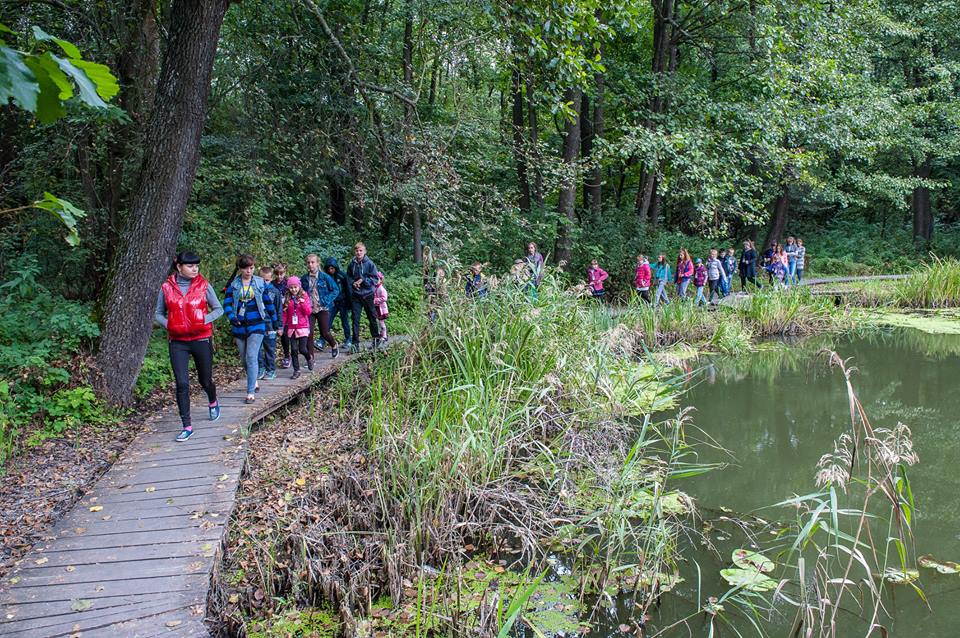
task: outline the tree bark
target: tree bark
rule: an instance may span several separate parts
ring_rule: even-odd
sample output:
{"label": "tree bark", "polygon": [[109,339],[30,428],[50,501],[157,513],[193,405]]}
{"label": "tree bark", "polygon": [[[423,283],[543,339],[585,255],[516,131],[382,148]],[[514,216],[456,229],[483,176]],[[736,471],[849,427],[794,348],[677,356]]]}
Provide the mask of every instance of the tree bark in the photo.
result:
{"label": "tree bark", "polygon": [[102,373],[97,386],[104,397],[115,403],[130,404],[150,336],[157,291],[170,267],[199,160],[199,143],[205,119],[213,65],[223,19],[230,0],[175,0],[170,10],[169,43],[157,86],[156,98],[147,129],[144,155],[124,234],[103,296],[101,337],[97,354],[98,369]]}
{"label": "tree bark", "polygon": [[[580,156],[583,162],[586,166],[592,156],[594,135],[593,126],[593,121],[591,115],[591,99],[588,92],[583,92],[581,98],[580,120],[581,122],[581,139]],[[588,171],[584,173],[582,185],[582,207],[585,209],[591,209],[590,199],[589,182],[592,172]]]}
{"label": "tree bark", "polygon": [[[591,212],[593,220],[598,220],[602,209],[602,185],[603,181],[601,168],[598,162],[588,174],[586,194],[588,192]],[[595,78],[595,96],[593,104],[592,123],[592,132],[594,140],[603,136],[604,116],[603,102],[604,102],[605,81],[603,73],[596,73]]]}
{"label": "tree bark", "polygon": [[528,162],[532,166],[533,182],[531,190],[532,200],[541,208],[544,204],[544,193],[542,172],[540,168],[538,116],[534,90],[533,75],[528,71],[525,82],[526,86],[527,123],[528,127],[529,145]]}
{"label": "tree bark", "polygon": [[513,142],[519,197],[519,209],[525,214],[530,213],[531,203],[531,196],[530,185],[527,172],[527,159],[525,149],[526,144],[524,127],[525,117],[521,73],[519,68],[514,68],[512,75],[512,118]]}
{"label": "tree bark", "polygon": [[[923,247],[932,240],[933,226],[933,219],[929,187],[920,185],[914,188],[911,197],[911,206],[913,225],[913,235],[914,243],[919,247]],[[913,175],[918,178],[927,179],[931,176],[931,161],[928,156],[922,163],[914,163]]]}
{"label": "tree bark", "polygon": [[582,94],[580,88],[570,88],[565,91],[564,102],[571,103],[574,116],[566,121],[562,154],[564,170],[558,201],[558,212],[559,220],[554,259],[559,264],[570,261],[572,254],[572,240],[576,219],[575,205],[577,185],[575,166],[580,147],[581,121],[580,111]]}
{"label": "tree bark", "polygon": [[786,226],[789,209],[790,198],[789,197],[789,184],[783,183],[781,187],[781,192],[773,204],[771,216],[767,234],[763,246],[764,250],[770,248],[774,242],[778,242],[782,236]]}
{"label": "tree bark", "polygon": [[[664,78],[675,71],[677,64],[677,45],[675,36],[676,20],[676,0],[653,0],[654,14],[653,43],[651,63],[654,85],[649,107],[650,114],[657,116],[666,110],[668,99],[661,84]],[[645,166],[635,202],[635,215],[638,220],[648,220],[652,218],[651,207],[658,197],[659,174],[661,170],[661,163],[657,162],[654,166]],[[649,128],[655,126],[656,120],[652,118],[646,123]]]}
{"label": "tree bark", "polygon": [[[412,39],[413,19],[413,7],[412,0],[407,0],[405,6],[402,65],[405,89],[408,93],[412,91],[414,77],[413,72],[413,43]],[[415,263],[422,264],[422,226],[421,211],[419,205],[415,205],[410,208],[413,231],[413,254]],[[413,105],[408,101],[404,101],[404,136],[408,135],[413,122],[414,110]],[[403,219],[406,205],[401,202],[400,207],[400,218]]]}

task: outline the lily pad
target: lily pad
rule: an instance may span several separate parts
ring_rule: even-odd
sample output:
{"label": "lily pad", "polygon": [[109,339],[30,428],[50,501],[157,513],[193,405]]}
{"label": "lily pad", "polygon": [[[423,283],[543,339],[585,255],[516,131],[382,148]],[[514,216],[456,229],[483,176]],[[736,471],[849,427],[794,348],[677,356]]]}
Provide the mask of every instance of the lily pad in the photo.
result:
{"label": "lily pad", "polygon": [[883,575],[884,580],[892,584],[907,584],[911,583],[919,578],[919,571],[912,569],[903,570],[891,567],[886,570]]}
{"label": "lily pad", "polygon": [[732,556],[732,561],[738,568],[758,570],[763,573],[767,573],[772,572],[775,566],[774,562],[765,556],[757,552],[741,548],[733,551]]}
{"label": "lily pad", "polygon": [[918,564],[922,567],[934,569],[943,574],[955,574],[960,573],[960,564],[952,561],[941,561],[928,555],[918,557]]}
{"label": "lily pad", "polygon": [[754,568],[745,569],[741,568],[728,568],[720,571],[720,575],[731,585],[745,589],[745,590],[757,592],[770,591],[776,588],[777,582]]}

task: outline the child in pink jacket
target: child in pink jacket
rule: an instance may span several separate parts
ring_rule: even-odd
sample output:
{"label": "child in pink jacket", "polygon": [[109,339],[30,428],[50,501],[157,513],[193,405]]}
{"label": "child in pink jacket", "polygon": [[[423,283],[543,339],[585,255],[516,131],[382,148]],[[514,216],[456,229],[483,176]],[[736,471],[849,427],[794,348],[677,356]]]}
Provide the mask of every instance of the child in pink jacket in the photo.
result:
{"label": "child in pink jacket", "polygon": [[378,283],[374,290],[374,306],[376,310],[380,335],[382,343],[386,343],[388,338],[385,320],[389,315],[389,311],[387,303],[388,298],[388,294],[383,284],[384,278],[383,273],[378,271]]}
{"label": "child in pink jacket", "polygon": [[598,299],[603,297],[605,293],[603,282],[609,277],[608,273],[599,267],[597,259],[593,259],[590,266],[587,270],[587,280],[591,290],[593,297]]}
{"label": "child in pink jacket", "polygon": [[300,279],[294,275],[287,279],[287,300],[283,315],[283,327],[290,342],[291,357],[294,371],[292,378],[297,379],[300,375],[299,353],[305,357],[308,369],[312,371],[314,366],[313,359],[310,355],[309,343],[310,329],[310,319],[312,308],[309,297],[302,289]]}

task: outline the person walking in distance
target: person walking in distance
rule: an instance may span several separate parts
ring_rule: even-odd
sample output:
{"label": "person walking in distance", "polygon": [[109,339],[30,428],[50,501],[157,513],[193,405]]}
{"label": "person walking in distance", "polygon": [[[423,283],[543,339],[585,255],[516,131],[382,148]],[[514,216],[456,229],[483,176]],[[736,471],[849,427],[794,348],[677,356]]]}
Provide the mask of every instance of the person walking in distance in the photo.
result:
{"label": "person walking in distance", "polygon": [[253,274],[255,261],[251,255],[241,255],[236,262],[237,274],[228,286],[224,302],[226,314],[231,324],[231,332],[234,337],[240,356],[245,368],[247,380],[246,387],[247,392],[246,403],[250,404],[255,402],[255,392],[258,391],[259,354],[262,342],[267,332],[279,322],[276,310],[269,296],[264,295],[265,283],[262,278]]}
{"label": "person walking in distance", "polygon": [[213,364],[212,325],[224,312],[214,290],[199,272],[200,257],[191,252],[182,252],[176,256],[173,272],[163,284],[158,295],[155,311],[155,321],[167,330],[169,355],[176,383],[176,398],[182,429],[175,439],[178,443],[186,441],[192,436],[193,430],[191,418],[188,368],[190,357],[194,360],[199,381],[207,396],[210,421],[215,421],[220,417],[221,411],[212,374]]}
{"label": "person walking in distance", "polygon": [[376,310],[374,302],[374,293],[378,283],[378,269],[372,260],[366,256],[366,247],[361,241],[354,246],[354,258],[350,260],[347,270],[347,277],[351,285],[353,312],[353,324],[354,348],[359,349],[359,339],[360,315],[361,311],[365,313],[369,324],[373,347],[377,348],[380,344],[380,336]]}

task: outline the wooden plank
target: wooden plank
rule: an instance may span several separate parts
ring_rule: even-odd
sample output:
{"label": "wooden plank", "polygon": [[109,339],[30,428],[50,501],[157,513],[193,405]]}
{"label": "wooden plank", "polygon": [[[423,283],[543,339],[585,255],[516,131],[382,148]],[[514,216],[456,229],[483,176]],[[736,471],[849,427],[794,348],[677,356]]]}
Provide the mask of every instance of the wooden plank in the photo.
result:
{"label": "wooden plank", "polygon": [[206,572],[211,568],[215,553],[212,547],[205,555],[174,558],[167,557],[148,561],[119,561],[108,563],[92,563],[77,565],[70,565],[71,572],[65,567],[58,567],[54,569],[24,571],[20,581],[11,588],[49,587],[73,584],[93,583],[100,584],[112,581],[136,580],[164,576],[193,575]]}
{"label": "wooden plank", "polygon": [[173,543],[184,541],[208,541],[219,540],[223,532],[221,524],[209,529],[192,528],[185,529],[177,526],[172,526],[168,529],[162,529],[121,535],[101,536],[92,537],[60,538],[43,550],[43,554],[54,552],[74,552],[78,550],[85,550],[143,546],[154,544]]}
{"label": "wooden plank", "polygon": [[195,591],[201,599],[205,595],[209,578],[209,574],[181,575],[174,576],[162,576],[149,578],[95,582],[67,585],[59,585],[55,587],[20,587],[16,585],[7,590],[16,602],[41,602],[72,601],[78,599],[94,600],[104,597],[138,594],[163,593],[173,593],[187,591]]}
{"label": "wooden plank", "polygon": [[20,577],[35,570],[60,569],[68,565],[103,564],[118,562],[134,563],[138,560],[146,561],[167,558],[178,558],[198,556],[216,549],[217,543],[206,540],[192,540],[188,541],[175,541],[170,543],[130,547],[115,547],[69,552],[55,552],[42,554],[49,561],[40,567],[33,560],[25,562],[16,575]]}
{"label": "wooden plank", "polygon": [[0,630],[6,638],[24,638],[40,636],[50,637],[75,634],[86,636],[95,628],[107,627],[117,622],[130,620],[131,616],[152,616],[182,609],[183,605],[169,600],[169,596],[161,595],[149,603],[139,603],[115,606],[92,613],[93,609],[83,613],[69,612],[22,621],[6,626],[0,625]]}

